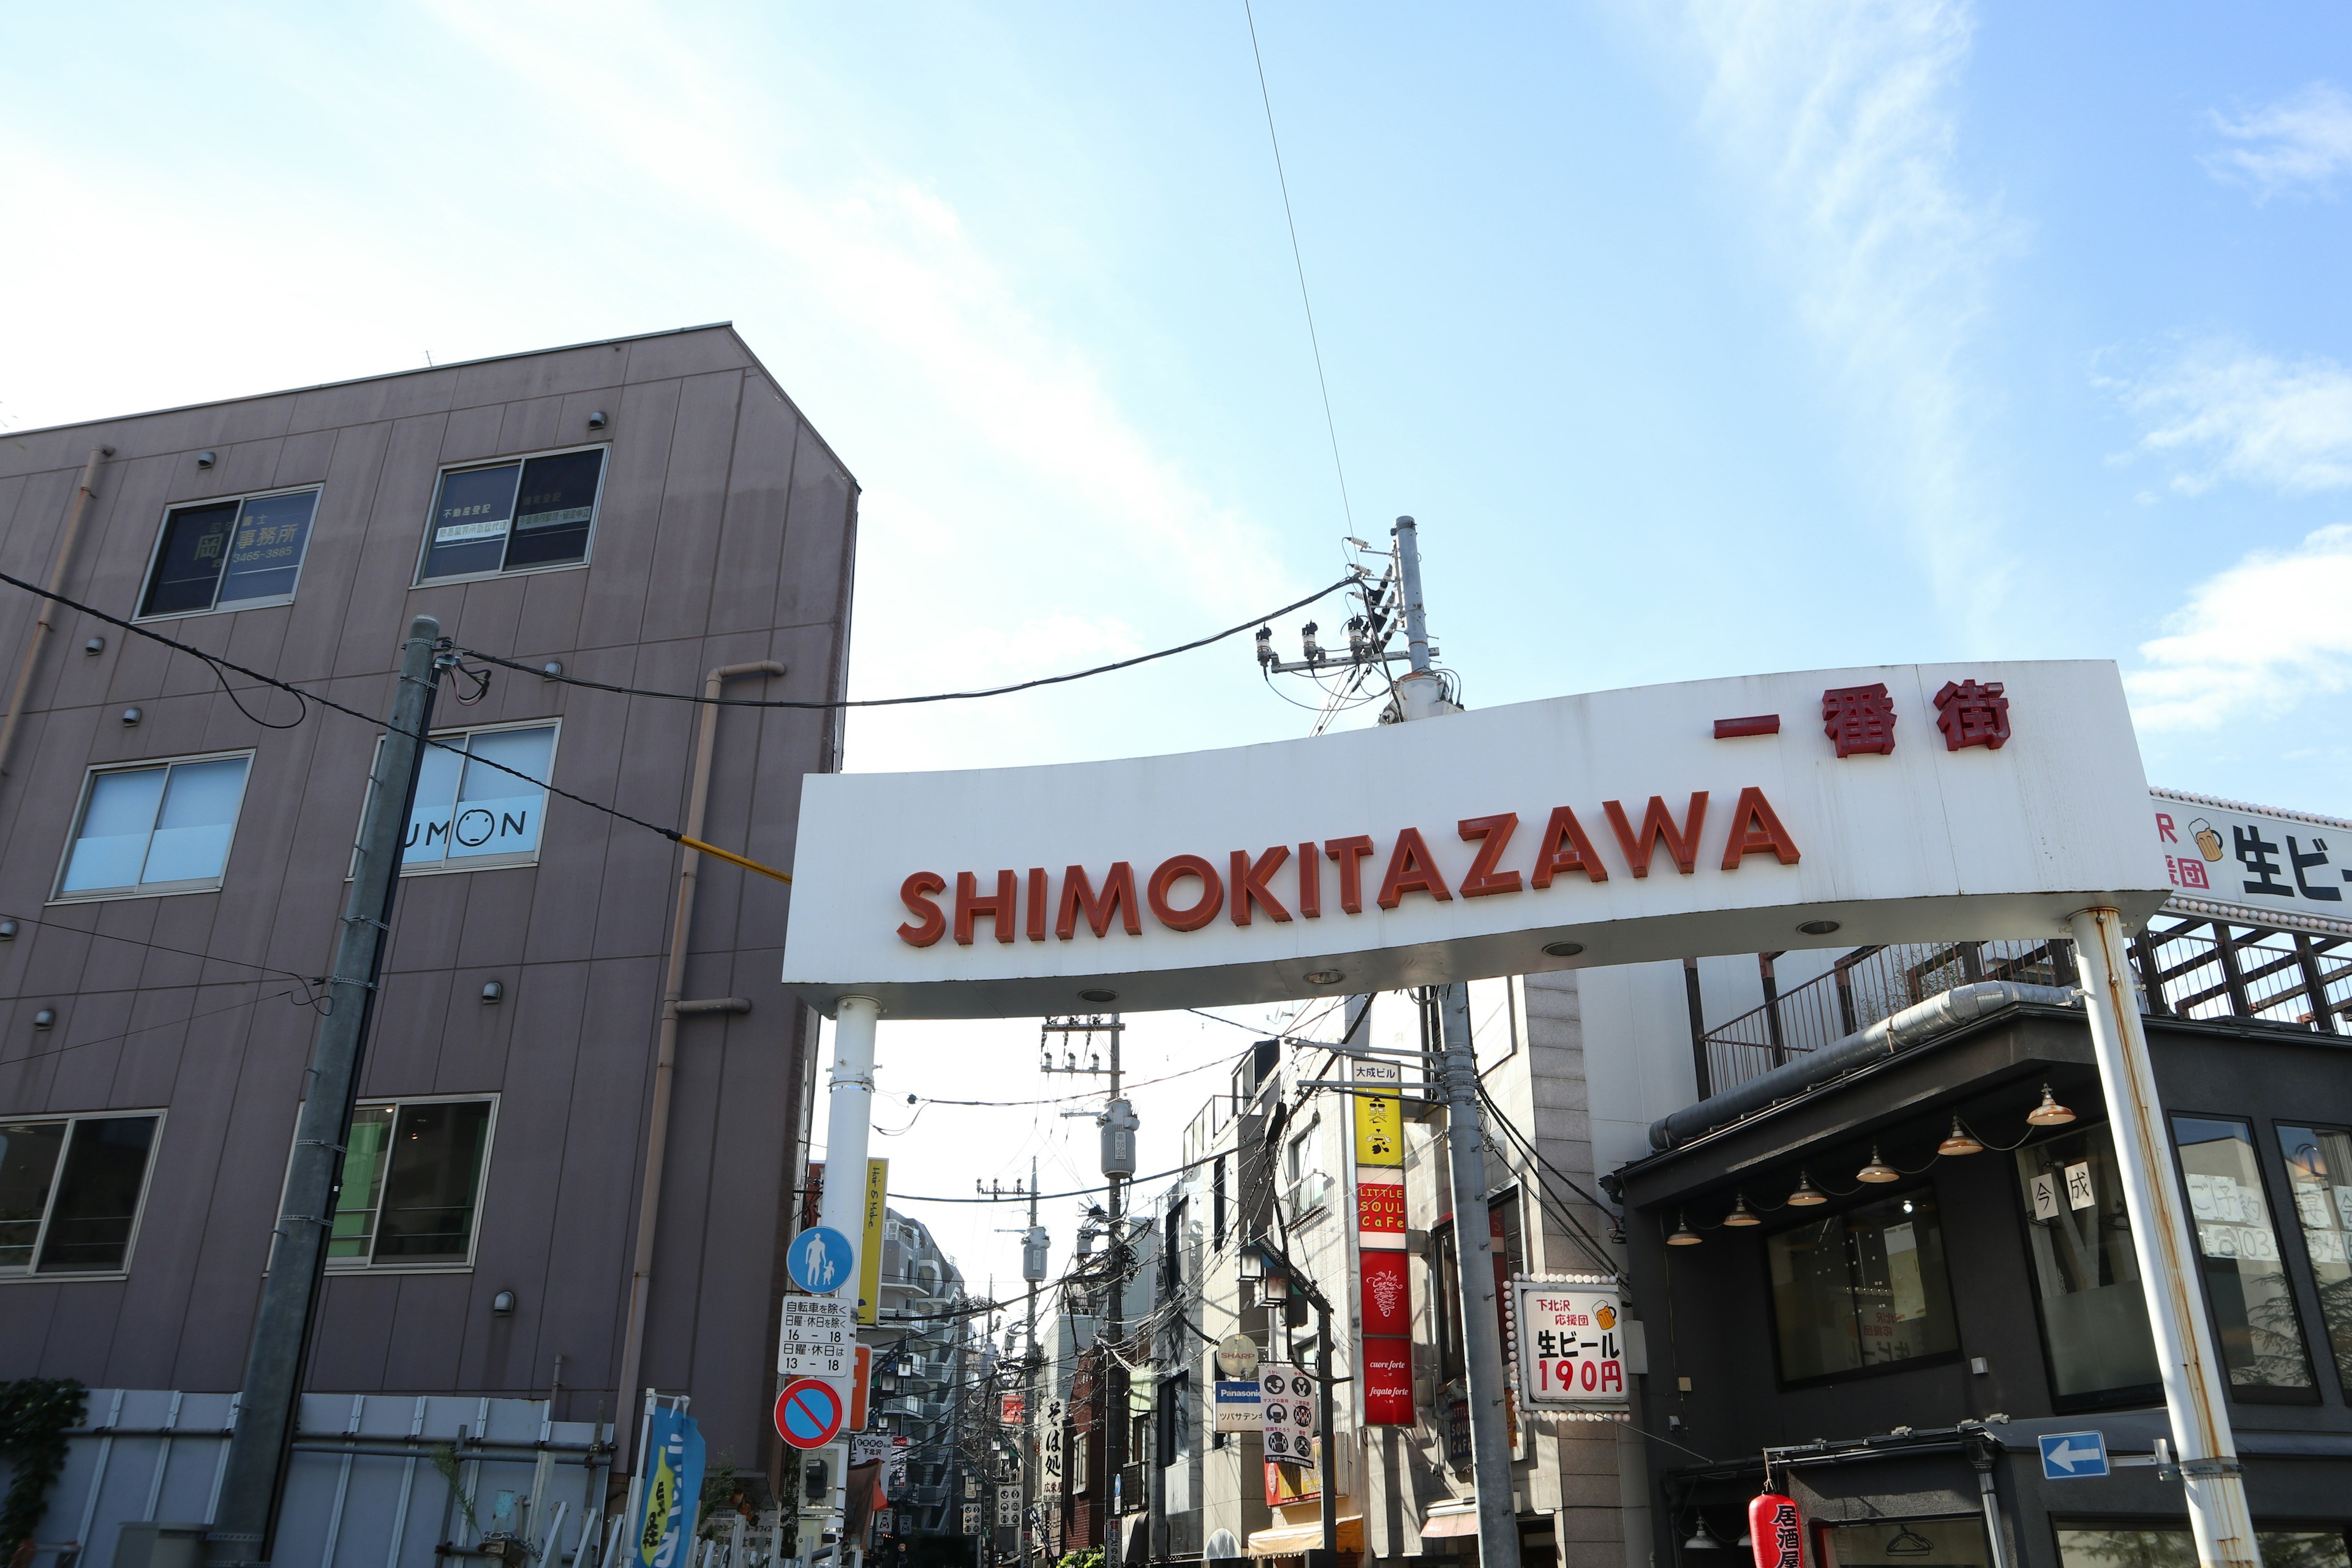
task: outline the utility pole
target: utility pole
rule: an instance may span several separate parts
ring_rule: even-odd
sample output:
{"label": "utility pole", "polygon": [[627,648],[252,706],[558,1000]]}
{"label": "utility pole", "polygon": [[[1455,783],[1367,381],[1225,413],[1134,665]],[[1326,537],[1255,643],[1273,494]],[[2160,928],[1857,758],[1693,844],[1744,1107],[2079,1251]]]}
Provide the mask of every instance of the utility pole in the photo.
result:
{"label": "utility pole", "polygon": [[[1109,1101],[1097,1120],[1101,1129],[1100,1168],[1108,1184],[1107,1208],[1109,1242],[1103,1328],[1097,1341],[1102,1412],[1097,1424],[1105,1469],[1104,1496],[1108,1498],[1125,1459],[1127,1387],[1125,1367],[1114,1352],[1123,1334],[1123,1287],[1126,1275],[1125,1191],[1136,1170],[1136,1116],[1121,1094],[1121,1047],[1124,1026],[1120,1014],[1057,1019],[1049,1016],[1041,1029],[1042,1070],[1047,1073],[1093,1074],[1102,1070],[1090,1047],[1095,1032],[1108,1034]],[[1104,1538],[1105,1568],[1119,1568],[1120,1546],[1117,1532],[1118,1516],[1106,1509]],[[1065,1065],[1055,1066],[1047,1037],[1059,1033],[1065,1039]],[[1067,1043],[1070,1035],[1083,1032],[1087,1038],[1085,1062]]]}
{"label": "utility pole", "polygon": [[206,1538],[209,1564],[263,1563],[269,1559],[284,1473],[299,1414],[299,1383],[339,1190],[340,1173],[399,882],[399,866],[438,679],[440,630],[434,617],[417,616],[408,631],[389,726],[376,754],[353,873],[326,989],[328,1008],[318,1027],[272,1253],[262,1288],[217,1505]]}
{"label": "utility pole", "polygon": [[[1520,1559],[1507,1418],[1507,1384],[1501,1348],[1484,1159],[1485,1135],[1465,984],[1459,982],[1438,987],[1442,1041],[1438,1077],[1446,1100],[1448,1161],[1454,1223],[1481,1568],[1517,1568]],[[1395,529],[1411,669],[1396,682],[1402,719],[1414,721],[1444,712],[1442,682],[1431,667],[1414,519],[1402,515]]]}

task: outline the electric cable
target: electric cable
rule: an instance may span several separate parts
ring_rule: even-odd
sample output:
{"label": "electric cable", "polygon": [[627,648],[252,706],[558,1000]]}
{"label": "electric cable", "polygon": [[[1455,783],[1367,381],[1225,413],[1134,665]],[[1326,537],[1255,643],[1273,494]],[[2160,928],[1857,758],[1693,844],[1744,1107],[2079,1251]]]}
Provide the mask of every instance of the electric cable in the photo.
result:
{"label": "electric cable", "polygon": [[[1601,1242],[1569,1209],[1566,1200],[1549,1190],[1543,1172],[1549,1165],[1528,1140],[1501,1111],[1481,1085],[1478,1096],[1495,1123],[1506,1131],[1507,1138],[1525,1157],[1536,1163],[1525,1173],[1534,1179],[1538,1204],[1560,1221],[1580,1250],[1600,1268],[1612,1275],[1620,1271],[1618,1262],[1607,1254]],[[1592,1205],[1605,1213],[1611,1212],[1596,1202]],[[1506,1154],[1507,1168],[1513,1163]],[[1552,1204],[1544,1203],[1548,1195]]]}
{"label": "electric cable", "polygon": [[[92,1040],[76,1042],[48,1050],[28,1053],[23,1056],[0,1058],[0,1069],[79,1049],[122,1041],[139,1034],[187,1024],[296,994],[298,987],[289,987],[283,991],[169,1020],[128,1030],[117,1035]],[[222,983],[239,985],[257,984],[261,982],[249,980]]]}
{"label": "electric cable", "polygon": [[0,911],[0,918],[68,933],[141,947],[145,949],[236,966],[250,968],[299,981],[316,981],[318,977],[253,962],[233,959],[102,931]]}
{"label": "electric cable", "polygon": [[1302,298],[1302,303],[1309,335],[1338,479],[1343,500],[1343,511],[1352,533],[1352,514],[1320,351],[1295,221],[1283,163],[1250,0],[1244,0],[1244,10],[1278,181]]}
{"label": "electric cable", "polygon": [[[390,722],[317,694],[304,692],[290,683],[162,635],[115,616],[1,572],[0,581],[194,658],[211,666],[226,689],[225,668],[391,732],[395,729]],[[560,797],[653,832],[671,841],[783,882],[791,883],[792,876],[737,854],[606,805],[431,736],[398,731],[425,744],[466,757],[468,762],[513,776]]]}
{"label": "electric cable", "polygon": [[523,662],[469,647],[457,647],[457,653],[560,683],[616,694],[719,706],[816,710],[896,706],[988,698],[1078,680],[1134,667],[1209,646],[1316,602],[1354,584],[1349,576],[1277,609],[1184,644],[1081,670],[982,689],[878,699],[823,700],[712,698],[702,695],[633,688],[562,674],[551,674]]}

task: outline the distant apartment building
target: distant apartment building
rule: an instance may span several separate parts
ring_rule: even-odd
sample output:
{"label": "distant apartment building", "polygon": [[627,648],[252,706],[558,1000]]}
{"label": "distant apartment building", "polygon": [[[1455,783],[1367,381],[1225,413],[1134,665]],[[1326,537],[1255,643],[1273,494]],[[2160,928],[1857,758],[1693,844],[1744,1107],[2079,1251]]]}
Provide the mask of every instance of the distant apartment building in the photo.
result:
{"label": "distant apartment building", "polygon": [[[95,608],[374,716],[391,710],[401,639],[421,614],[456,643],[524,664],[442,686],[417,794],[304,1385],[355,1433],[484,1432],[490,1401],[539,1401],[539,1419],[585,1434],[619,1417],[617,1468],[630,1468],[630,1416],[645,1388],[689,1396],[713,1455],[752,1475],[776,1467],[770,1417],[782,1246],[803,1164],[814,1018],[777,984],[790,889],[707,857],[682,926],[678,847],[584,800],[667,827],[688,819],[698,724],[713,725],[702,835],[772,867],[791,867],[801,779],[837,766],[855,551],[857,484],[741,339],[722,323],[0,437],[0,569]],[[73,1376],[92,1386],[91,1426],[128,1391],[138,1426],[205,1405],[148,1497],[108,1495],[58,1525],[108,1568],[117,1518],[202,1518],[222,1415],[240,1380],[346,884],[378,726],[293,699],[82,613],[0,587],[0,653],[16,691],[0,763],[0,1376]],[[427,1563],[445,1537],[437,1491],[416,1520],[336,1521],[345,1558]],[[726,666],[725,694],[818,706],[715,709],[566,684],[555,676],[686,695]],[[656,1121],[665,980],[675,929],[688,929],[666,1115]],[[280,1542],[280,1553],[336,1550],[323,1511]],[[649,1270],[631,1304],[647,1183],[658,1184]],[[298,1451],[295,1485],[332,1472]]]}

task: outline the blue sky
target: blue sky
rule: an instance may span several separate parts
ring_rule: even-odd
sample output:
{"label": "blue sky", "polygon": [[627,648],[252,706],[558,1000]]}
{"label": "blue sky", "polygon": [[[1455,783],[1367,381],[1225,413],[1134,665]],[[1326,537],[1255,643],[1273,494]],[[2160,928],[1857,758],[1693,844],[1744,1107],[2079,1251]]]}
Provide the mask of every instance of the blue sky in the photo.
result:
{"label": "blue sky", "polygon": [[[2108,657],[2126,671],[2153,781],[2279,805],[2352,816],[2352,26],[2321,7],[1780,3],[1533,7],[1309,6],[1266,0],[1256,17],[1358,535],[1409,510],[1423,523],[1433,625],[1473,704],[1748,669],[1965,658]],[[854,688],[872,696],[1039,674],[1185,639],[1336,577],[1343,513],[1241,3],[1174,7],[463,5],[378,7],[12,6],[0,78],[0,193],[16,222],[0,264],[0,430],[718,319],[734,320],[866,485]],[[1176,749],[1297,733],[1302,716],[1262,690],[1241,644],[1123,678],[969,709],[858,718],[853,767],[969,765]],[[1197,1021],[1149,1049],[1195,1061],[1220,1029]]]}

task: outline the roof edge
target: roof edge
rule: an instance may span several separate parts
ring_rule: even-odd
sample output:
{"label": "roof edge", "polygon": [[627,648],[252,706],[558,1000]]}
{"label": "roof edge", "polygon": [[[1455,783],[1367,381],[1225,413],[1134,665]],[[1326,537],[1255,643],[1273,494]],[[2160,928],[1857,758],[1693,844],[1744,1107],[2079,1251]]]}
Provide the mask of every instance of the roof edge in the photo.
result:
{"label": "roof edge", "polygon": [[[536,348],[320,383],[281,388],[27,428],[0,432],[0,438],[12,439],[115,424],[247,401],[302,395],[405,376],[431,374],[518,359],[717,330],[728,331],[756,365],[760,361],[734,329],[732,320],[729,320]],[[775,379],[760,364],[761,373],[772,384]]]}

